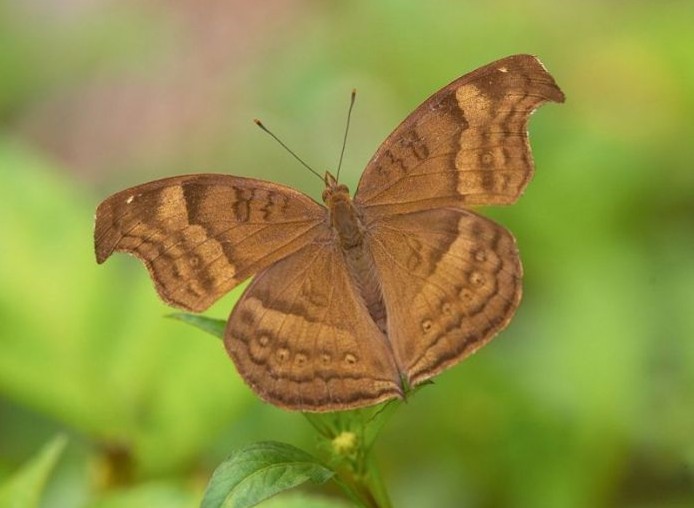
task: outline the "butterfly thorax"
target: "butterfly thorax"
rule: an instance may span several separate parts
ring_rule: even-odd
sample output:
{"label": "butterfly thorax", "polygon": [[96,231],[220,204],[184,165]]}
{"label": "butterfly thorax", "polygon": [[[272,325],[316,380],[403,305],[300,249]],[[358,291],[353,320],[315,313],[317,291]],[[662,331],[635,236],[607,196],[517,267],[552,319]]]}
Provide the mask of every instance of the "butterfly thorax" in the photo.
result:
{"label": "butterfly thorax", "polygon": [[326,183],[326,188],[323,193],[323,200],[329,210],[330,221],[332,227],[336,233],[342,248],[346,250],[350,250],[361,246],[363,242],[364,228],[363,224],[355,207],[349,195],[349,191],[348,187],[342,184],[338,184],[331,174],[327,171],[325,179]]}

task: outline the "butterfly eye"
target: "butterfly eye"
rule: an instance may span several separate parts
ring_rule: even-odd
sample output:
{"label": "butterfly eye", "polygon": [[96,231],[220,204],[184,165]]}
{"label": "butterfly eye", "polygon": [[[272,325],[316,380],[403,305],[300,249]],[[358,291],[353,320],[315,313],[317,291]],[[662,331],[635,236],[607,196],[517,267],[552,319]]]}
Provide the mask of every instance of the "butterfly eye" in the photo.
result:
{"label": "butterfly eye", "polygon": [[323,191],[322,196],[322,198],[323,202],[327,202],[328,198],[332,195],[332,190],[328,188],[327,188]]}
{"label": "butterfly eye", "polygon": [[339,184],[336,189],[337,189],[338,192],[342,192],[349,193],[349,189],[346,185],[342,184]]}

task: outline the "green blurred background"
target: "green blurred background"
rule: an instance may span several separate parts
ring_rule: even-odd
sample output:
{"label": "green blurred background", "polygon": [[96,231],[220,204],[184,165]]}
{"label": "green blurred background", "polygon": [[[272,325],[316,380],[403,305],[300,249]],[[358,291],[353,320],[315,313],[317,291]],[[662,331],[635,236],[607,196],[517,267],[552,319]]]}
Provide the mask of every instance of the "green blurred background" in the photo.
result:
{"label": "green blurred background", "polygon": [[[484,211],[516,233],[525,267],[525,298],[511,326],[477,355],[446,373],[397,412],[378,443],[377,453],[396,507],[511,507],[694,506],[694,2],[688,1],[354,1],[44,0],[0,1],[0,483],[11,476],[57,434],[68,436],[67,446],[46,486],[41,507],[196,507],[213,468],[233,449],[257,440],[280,439],[313,451],[316,439],[303,417],[260,403],[242,383],[217,339],[162,317],[171,310],[158,300],[143,267],[123,254],[97,267],[92,248],[92,221],[96,203],[114,191],[156,178],[190,172],[223,172],[264,178],[291,185],[319,199],[321,186],[250,121],[258,116],[319,170],[336,166],[350,89],[359,89],[343,176],[352,189],[371,154],[398,122],[428,95],[455,78],[497,58],[520,52],[538,54],[566,93],[567,104],[545,106],[533,116],[529,129],[538,173],[522,198],[515,206]],[[238,294],[219,302],[207,315],[226,318]]]}

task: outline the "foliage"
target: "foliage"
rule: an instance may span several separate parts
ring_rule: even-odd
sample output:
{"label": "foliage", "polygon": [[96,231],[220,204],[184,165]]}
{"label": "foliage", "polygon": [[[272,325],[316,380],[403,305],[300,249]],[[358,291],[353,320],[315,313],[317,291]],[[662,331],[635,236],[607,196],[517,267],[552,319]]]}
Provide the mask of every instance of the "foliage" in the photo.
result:
{"label": "foliage", "polygon": [[60,436],[47,443],[39,453],[12,476],[0,485],[0,508],[34,508],[39,506],[39,500],[49,476],[65,447],[67,442],[65,436]]}
{"label": "foliage", "polygon": [[261,501],[284,490],[294,487],[309,480],[317,484],[323,483],[333,476],[332,472],[313,457],[300,449],[287,444],[267,441],[253,444],[236,452],[218,467],[211,479],[202,502],[201,508],[245,508],[255,506]]}
{"label": "foliage", "polygon": [[[274,3],[272,17],[259,2],[210,3],[187,1],[174,3],[84,2],[0,2],[0,305],[0,482],[8,481],[53,435],[67,431],[71,439],[42,496],[41,507],[197,506],[213,470],[231,450],[272,438],[313,452],[334,472],[341,464],[330,461],[331,438],[315,439],[314,425],[298,425],[299,417],[258,403],[236,374],[221,345],[161,316],[172,311],[158,301],[143,269],[122,255],[99,267],[94,262],[91,237],[94,206],[110,192],[157,177],[186,172],[220,171],[280,181],[319,198],[321,187],[255,129],[250,119],[258,116],[316,168],[332,167],[337,161],[348,94],[356,86],[358,93],[343,174],[353,190],[364,164],[391,129],[430,92],[470,69],[510,53],[527,52],[539,55],[567,94],[566,105],[545,107],[532,117],[530,131],[537,171],[524,197],[512,207],[485,211],[515,233],[525,269],[524,300],[510,328],[477,355],[436,379],[436,384],[400,406],[375,447],[395,506],[686,506],[694,503],[694,341],[694,235],[694,173],[691,166],[694,106],[693,2],[455,2],[306,2]],[[303,487],[288,498],[276,496],[262,505],[301,504],[315,489]],[[241,287],[209,311],[211,318],[225,318],[240,293]],[[332,495],[331,480],[320,491]],[[341,422],[329,434],[338,437]]]}

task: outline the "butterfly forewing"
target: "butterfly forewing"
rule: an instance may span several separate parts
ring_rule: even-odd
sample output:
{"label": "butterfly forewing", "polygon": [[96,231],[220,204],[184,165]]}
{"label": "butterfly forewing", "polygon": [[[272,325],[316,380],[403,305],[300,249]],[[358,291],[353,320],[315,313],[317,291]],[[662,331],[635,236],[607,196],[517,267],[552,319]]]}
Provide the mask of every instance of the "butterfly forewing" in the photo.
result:
{"label": "butterfly forewing", "polygon": [[224,175],[200,174],[163,179],[127,189],[111,196],[101,203],[97,210],[94,236],[97,259],[100,264],[115,251],[127,252],[140,258],[148,268],[158,293],[169,304],[189,310],[202,311],[248,277],[304,246],[327,227],[325,208],[301,193],[287,187],[259,180]]}
{"label": "butterfly forewing", "polygon": [[367,221],[383,216],[444,206],[458,206],[485,204],[510,204],[519,197],[533,173],[533,163],[527,138],[527,124],[529,116],[538,106],[547,101],[563,102],[564,95],[536,57],[528,55],[515,55],[487,65],[460,78],[433,95],[404,120],[379,148],[367,166],[358,185],[355,202],[362,209]]}

